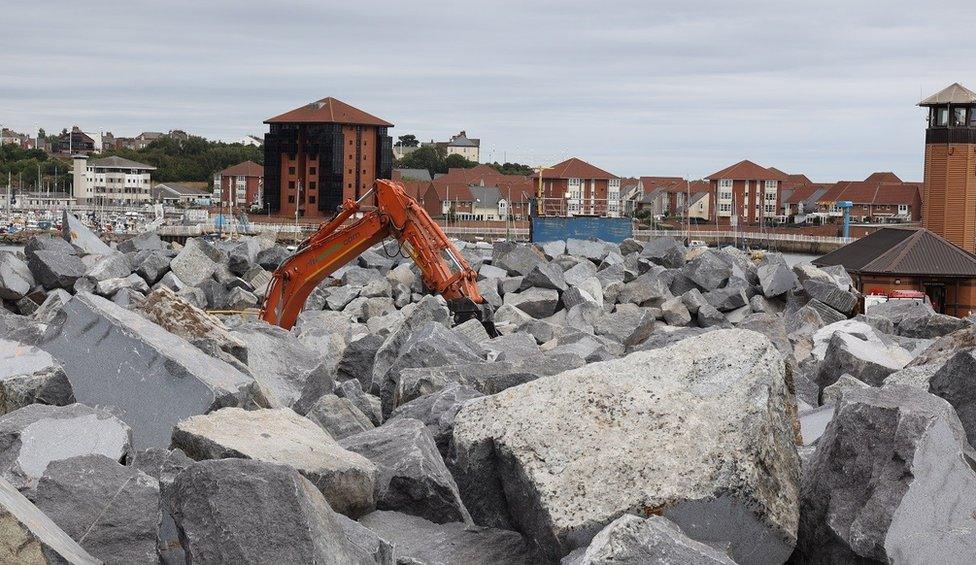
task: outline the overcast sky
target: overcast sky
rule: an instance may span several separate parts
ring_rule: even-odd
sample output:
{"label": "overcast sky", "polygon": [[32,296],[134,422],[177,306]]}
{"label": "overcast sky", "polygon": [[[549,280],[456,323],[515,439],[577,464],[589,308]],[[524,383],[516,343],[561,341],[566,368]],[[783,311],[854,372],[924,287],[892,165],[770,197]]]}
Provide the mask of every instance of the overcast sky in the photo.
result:
{"label": "overcast sky", "polygon": [[229,140],[267,131],[263,119],[329,95],[397,124],[392,134],[444,139],[461,129],[482,140],[482,159],[547,165],[575,155],[619,175],[688,175],[700,178],[744,158],[823,181],[860,179],[877,170],[891,170],[906,180],[921,180],[924,120],[917,101],[957,80],[976,89],[976,2],[949,0],[934,8],[918,0],[854,1],[546,1],[429,2],[319,1],[16,2],[5,0],[0,5],[0,124],[22,131],[43,127],[51,132],[76,123],[83,129],[131,136],[145,130],[183,129],[208,138]]}

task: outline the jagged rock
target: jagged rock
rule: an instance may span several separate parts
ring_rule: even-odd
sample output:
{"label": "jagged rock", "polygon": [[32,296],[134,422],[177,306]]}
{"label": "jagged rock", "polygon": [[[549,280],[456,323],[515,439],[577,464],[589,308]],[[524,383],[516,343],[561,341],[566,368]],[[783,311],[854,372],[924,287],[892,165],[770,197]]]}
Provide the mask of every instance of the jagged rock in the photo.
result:
{"label": "jagged rock", "polygon": [[[372,383],[376,386],[375,390],[378,391],[384,378],[398,357],[404,344],[410,339],[414,332],[429,322],[435,322],[449,328],[451,315],[443,299],[439,300],[433,296],[427,295],[421,301],[417,302],[406,316],[401,327],[386,338],[374,356]],[[368,386],[364,383],[363,390],[373,390],[372,385]]]}
{"label": "jagged rock", "polygon": [[131,288],[122,288],[113,295],[111,299],[114,303],[124,308],[129,308],[141,302],[146,297],[142,293]]}
{"label": "jagged rock", "polygon": [[711,291],[723,285],[732,274],[732,267],[731,260],[727,255],[710,250],[706,250],[681,268],[681,273],[697,285],[704,291]]}
{"label": "jagged rock", "polygon": [[[466,505],[477,524],[516,528],[530,536],[549,559],[557,559],[586,543],[611,521],[636,509],[645,512],[660,511],[695,538],[730,544],[730,557],[741,563],[784,562],[794,547],[798,514],[799,461],[794,445],[793,414],[783,358],[763,335],[748,331],[722,330],[685,340],[667,348],[635,353],[621,359],[591,365],[468,402],[456,416],[450,465]],[[659,457],[647,457],[646,453],[664,449]]]}
{"label": "jagged rock", "polygon": [[669,346],[688,338],[697,336],[712,330],[694,327],[676,327],[664,326],[653,332],[649,338],[633,350],[639,351],[648,351]]}
{"label": "jagged rock", "polygon": [[267,271],[274,271],[292,254],[286,249],[279,245],[275,245],[269,248],[264,249],[257,254],[256,261],[260,267]]}
{"label": "jagged rock", "polygon": [[869,387],[871,386],[858,379],[855,378],[848,374],[845,374],[840,376],[835,383],[824,388],[822,394],[822,401],[824,405],[830,404],[835,406],[840,404],[843,397],[844,393]]}
{"label": "jagged rock", "polygon": [[230,250],[228,254],[228,267],[232,273],[242,276],[250,270],[257,262],[257,257],[261,250],[260,242],[255,238],[246,238]]}
{"label": "jagged rock", "polygon": [[486,342],[479,343],[486,352],[488,361],[512,361],[529,358],[535,358],[542,354],[541,350],[533,337],[525,333],[520,332],[494,338]]}
{"label": "jagged rock", "polygon": [[803,446],[809,446],[815,444],[824,433],[828,424],[832,420],[835,410],[834,405],[826,404],[818,407],[811,407],[798,410],[798,419]]}
{"label": "jagged rock", "polygon": [[0,533],[0,562],[14,564],[28,564],[32,565],[69,563],[73,565],[98,565],[102,562],[89,554],[47,516],[7,481],[0,477]]}
{"label": "jagged rock", "polygon": [[846,393],[803,475],[799,538],[794,561],[822,563],[882,562],[899,563],[962,563],[971,561],[976,552],[976,531],[971,514],[976,498],[976,476],[972,448],[966,444],[964,430],[947,402],[918,389],[897,386],[865,389]]}
{"label": "jagged rock", "polygon": [[461,523],[436,524],[418,516],[388,511],[376,511],[360,518],[359,522],[394,546],[394,558],[397,563],[443,563],[473,565],[534,565],[543,561],[519,533],[500,529],[475,527]]}
{"label": "jagged rock", "polygon": [[355,517],[375,508],[375,487],[376,467],[362,456],[345,450],[328,434],[311,421],[288,409],[264,409],[248,411],[237,408],[224,408],[206,415],[195,416],[179,422],[173,429],[172,447],[180,448],[191,458],[197,460],[237,457],[287,465],[299,471],[321,491],[335,511]]}
{"label": "jagged rock", "polygon": [[703,305],[708,304],[700,290],[696,288],[693,288],[681,294],[682,301],[691,315],[697,315],[699,308]]}
{"label": "jagged rock", "polygon": [[657,272],[650,271],[625,284],[617,298],[618,303],[622,304],[629,303],[640,305],[657,306],[666,300],[673,297],[667,285]]}
{"label": "jagged rock", "polygon": [[209,244],[200,239],[190,239],[170,264],[171,271],[183,282],[191,286],[199,286],[213,275],[217,268],[217,262],[219,258],[219,252]]}
{"label": "jagged rock", "polygon": [[667,268],[679,268],[683,266],[685,262],[685,250],[684,246],[671,237],[658,237],[650,239],[639,255],[655,264],[663,266]]}
{"label": "jagged rock", "polygon": [[562,560],[561,565],[593,565],[609,563],[620,564],[661,563],[672,563],[678,565],[736,565],[727,555],[713,547],[687,537],[676,525],[665,518],[653,515],[645,519],[629,514],[624,514],[600,531],[587,548],[580,548]]}
{"label": "jagged rock", "polygon": [[134,309],[139,313],[168,331],[204,349],[201,345],[208,343],[244,363],[248,360],[247,347],[243,340],[231,334],[230,330],[218,319],[193,305],[164,286],[152,292]]}
{"label": "jagged rock", "polygon": [[508,277],[499,281],[499,291],[502,296],[519,291],[521,287],[521,282],[524,277],[520,276],[515,276],[511,277]]}
{"label": "jagged rock", "polygon": [[825,325],[824,321],[819,312],[814,308],[808,305],[805,305],[794,312],[786,314],[784,321],[787,331],[791,335],[811,335],[821,328]]}
{"label": "jagged rock", "polygon": [[935,338],[944,336],[965,328],[971,325],[966,320],[943,314],[933,314],[925,316],[904,317],[897,325],[897,331],[898,335],[911,338]]}
{"label": "jagged rock", "polygon": [[523,290],[534,287],[558,290],[563,291],[567,289],[567,284],[564,278],[562,270],[553,263],[539,263],[521,280],[521,289]]}
{"label": "jagged rock", "polygon": [[352,401],[346,398],[340,398],[333,394],[326,394],[314,403],[309,410],[306,417],[316,423],[332,437],[337,440],[372,429],[374,425],[366,415],[356,407]]}
{"label": "jagged rock", "polygon": [[123,288],[131,288],[132,282],[125,278],[112,278],[97,282],[95,292],[101,296],[106,297],[110,297]]}
{"label": "jagged rock", "polygon": [[889,300],[887,301],[873,304],[866,308],[866,314],[887,319],[897,326],[904,318],[911,318],[926,317],[935,314],[934,310],[930,305],[913,300]]}
{"label": "jagged rock", "polygon": [[564,275],[564,279],[567,284],[571,286],[577,286],[586,280],[596,275],[598,271],[595,265],[591,262],[587,261],[583,261],[565,271]]}
{"label": "jagged rock", "polygon": [[445,465],[437,448],[433,437],[422,422],[414,419],[399,418],[380,427],[347,437],[340,441],[341,447],[364,456],[377,466],[377,509],[382,510],[395,510],[419,516],[436,523],[459,522],[470,522],[470,516],[462,503],[454,480]]}
{"label": "jagged rock", "polygon": [[856,335],[836,331],[831,337],[818,373],[816,380],[821,389],[836,382],[841,375],[848,374],[872,386],[881,386],[887,376],[903,368],[911,360],[911,356],[897,345],[887,345],[882,342],[862,339]]}
{"label": "jagged rock", "polygon": [[106,563],[129,564],[154,564],[159,562],[156,549],[159,496],[159,485],[157,480],[132,467],[122,465],[102,455],[87,455],[50,463],[31,497],[35,505],[87,551]]}
{"label": "jagged rock", "polygon": [[54,289],[48,293],[44,301],[32,315],[32,318],[38,322],[48,324],[52,322],[54,318],[71,299],[72,295],[63,289]]}
{"label": "jagged rock", "polygon": [[81,455],[98,454],[104,455],[115,461],[129,461],[133,451],[131,430],[126,424],[108,412],[76,403],[66,406],[53,406],[32,404],[0,417],[0,473],[17,488],[33,487],[51,462],[70,458]]}
{"label": "jagged rock", "polygon": [[539,264],[545,263],[545,259],[544,255],[532,246],[518,246],[513,249],[499,256],[492,264],[507,271],[509,275],[516,276],[525,276],[535,268]]}
{"label": "jagged rock", "polygon": [[454,327],[453,330],[472,342],[478,344],[488,341],[490,338],[484,326],[479,320],[472,318]]}
{"label": "jagged rock", "polygon": [[522,291],[506,293],[504,297],[504,304],[514,306],[536,319],[540,319],[553,315],[557,308],[559,301],[559,296],[558,291],[551,289],[546,289],[534,287]]}
{"label": "jagged rock", "polygon": [[797,278],[791,269],[785,263],[776,262],[764,264],[757,269],[757,273],[762,291],[763,295],[770,298],[780,296],[784,294],[795,287],[797,283]]}
{"label": "jagged rock", "polygon": [[541,243],[541,248],[547,257],[552,258],[562,255],[566,252],[566,242],[563,240],[558,240]]}
{"label": "jagged rock", "polygon": [[430,432],[440,453],[446,457],[448,446],[452,432],[456,415],[466,401],[482,396],[484,394],[469,386],[455,381],[438,390],[410,401],[397,407],[391,414],[388,421],[408,418],[422,421]]}
{"label": "jagged rock", "polygon": [[929,380],[928,391],[948,401],[954,409],[965,431],[970,445],[976,444],[976,358],[973,351],[960,351],[949,359]]}
{"label": "jagged rock", "polygon": [[357,379],[365,391],[371,387],[373,377],[372,373],[375,358],[378,351],[385,341],[383,336],[369,334],[350,343],[343,352],[336,367],[336,380],[340,382],[351,379]]}
{"label": "jagged rock", "polygon": [[86,254],[105,255],[112,253],[111,248],[77,218],[65,209],[62,214],[62,236],[64,240],[80,249]]}
{"label": "jagged rock", "polygon": [[36,283],[27,264],[14,254],[6,251],[0,253],[0,299],[9,300],[19,300],[29,293],[34,287]]}
{"label": "jagged rock", "polygon": [[816,299],[810,299],[805,305],[817,311],[824,323],[828,325],[835,322],[843,320],[847,318],[845,314],[838,311],[834,308]]}
{"label": "jagged rock", "polygon": [[383,418],[381,402],[379,398],[364,391],[363,390],[358,380],[352,379],[339,383],[335,389],[335,394],[341,398],[349,399],[364,415],[366,415],[374,426],[378,426],[382,424]]}
{"label": "jagged rock", "polygon": [[691,321],[691,314],[686,306],[682,297],[675,297],[663,302],[661,306],[662,315],[667,324],[673,326],[687,326]]}
{"label": "jagged rock", "polygon": [[5,414],[34,403],[62,406],[74,403],[75,399],[69,382],[59,363],[48,353],[31,345],[0,338],[0,414]]}
{"label": "jagged rock", "polygon": [[415,267],[410,264],[403,263],[390,270],[386,275],[386,278],[392,283],[399,283],[409,288],[412,288],[420,283],[418,276],[414,271]]}
{"label": "jagged rock", "polygon": [[239,311],[251,309],[257,307],[259,303],[259,299],[251,292],[239,287],[234,287],[229,293],[227,299],[227,308],[231,310]]}
{"label": "jagged rock", "polygon": [[570,238],[566,240],[566,253],[573,256],[584,258],[596,263],[600,263],[607,255],[608,251],[607,244],[603,242]]}
{"label": "jagged rock", "polygon": [[154,230],[150,232],[144,232],[137,235],[118,244],[117,250],[124,253],[131,253],[141,251],[151,251],[156,250],[161,251],[165,249],[165,245]]}
{"label": "jagged rock", "polygon": [[723,325],[726,321],[725,317],[721,312],[711,305],[707,303],[699,307],[696,318],[697,322],[701,327],[705,328]]}
{"label": "jagged rock", "polygon": [[736,323],[739,329],[755,331],[764,335],[771,341],[785,358],[790,358],[793,352],[791,343],[788,338],[785,326],[781,317],[770,314],[756,313],[747,316]]}
{"label": "jagged rock", "polygon": [[63,364],[76,398],[79,402],[119,407],[121,418],[132,428],[133,442],[139,448],[167,445],[173,425],[182,418],[225,406],[245,406],[261,400],[254,379],[222,361],[210,357],[182,338],[171,333],[134,312],[125,309],[103,298],[88,294],[78,294],[64,308],[65,317],[59,317],[50,325],[39,346],[50,353]]}
{"label": "jagged rock", "polygon": [[748,304],[748,298],[742,288],[735,286],[727,286],[704,293],[703,298],[712,306],[720,312],[729,312],[743,307]]}
{"label": "jagged rock", "polygon": [[615,311],[602,317],[594,326],[594,334],[606,336],[626,346],[635,346],[643,342],[654,331],[657,312],[653,309],[638,307],[632,304],[620,304]]}
{"label": "jagged rock", "polygon": [[47,290],[58,288],[71,289],[76,281],[85,274],[86,268],[84,264],[77,255],[60,251],[38,249],[28,256],[28,266],[36,282],[40,284]]}
{"label": "jagged rock", "polygon": [[53,251],[66,254],[74,255],[78,255],[78,249],[64,239],[57,237],[51,237],[50,236],[32,236],[27,242],[24,247],[24,254],[28,260],[35,256],[37,251]]}
{"label": "jagged rock", "polygon": [[163,510],[171,516],[180,533],[181,561],[188,563],[308,563],[331,565],[376,563],[349,540],[328,502],[305,477],[286,466],[238,459],[198,462],[177,475]]}
{"label": "jagged rock", "polygon": [[119,253],[110,253],[100,258],[84,275],[90,277],[99,282],[115,278],[124,278],[129,276],[133,270],[132,265],[129,259],[126,255]]}
{"label": "jagged rock", "polygon": [[807,279],[803,284],[803,288],[810,297],[821,302],[843,314],[849,314],[853,309],[857,303],[857,298],[853,293],[841,289],[833,282],[827,282],[814,279]]}

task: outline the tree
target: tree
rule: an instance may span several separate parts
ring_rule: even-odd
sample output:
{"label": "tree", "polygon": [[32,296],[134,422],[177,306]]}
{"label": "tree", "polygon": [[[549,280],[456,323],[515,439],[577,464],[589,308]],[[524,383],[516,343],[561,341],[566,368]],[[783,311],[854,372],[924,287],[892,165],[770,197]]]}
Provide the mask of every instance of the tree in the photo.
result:
{"label": "tree", "polygon": [[499,164],[497,161],[489,164],[489,165],[503,174],[510,175],[520,175],[529,176],[534,172],[533,168],[527,165],[516,163],[511,163],[507,162],[503,164]]}
{"label": "tree", "polygon": [[419,142],[414,134],[408,134],[407,135],[399,136],[397,141],[396,146],[401,147],[419,147]]}
{"label": "tree", "polygon": [[444,159],[444,170],[439,172],[445,172],[452,168],[472,168],[478,165],[478,163],[467,159],[461,155],[457,154],[451,154]]}

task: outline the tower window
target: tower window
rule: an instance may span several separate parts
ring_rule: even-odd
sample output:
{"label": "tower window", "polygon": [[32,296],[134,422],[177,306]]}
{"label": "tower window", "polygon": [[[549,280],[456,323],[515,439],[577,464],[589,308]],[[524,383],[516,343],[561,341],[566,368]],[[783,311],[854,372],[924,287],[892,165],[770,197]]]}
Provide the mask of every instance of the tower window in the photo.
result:
{"label": "tower window", "polygon": [[966,126],[966,108],[964,107],[962,108],[953,108],[953,126]]}
{"label": "tower window", "polygon": [[288,172],[288,174],[292,175],[295,174],[295,167],[289,167]]}
{"label": "tower window", "polygon": [[939,108],[935,111],[937,112],[935,121],[935,125],[939,127],[943,127],[947,126],[948,122],[948,116],[949,112],[948,108]]}

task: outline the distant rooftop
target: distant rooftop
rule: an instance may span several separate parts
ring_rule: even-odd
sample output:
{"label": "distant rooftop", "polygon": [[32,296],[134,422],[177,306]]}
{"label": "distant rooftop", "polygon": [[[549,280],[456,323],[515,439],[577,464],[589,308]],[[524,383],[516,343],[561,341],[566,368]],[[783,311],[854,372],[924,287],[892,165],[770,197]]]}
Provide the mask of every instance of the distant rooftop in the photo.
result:
{"label": "distant rooftop", "polygon": [[290,111],[268,119],[263,122],[268,124],[277,123],[330,123],[360,125],[369,125],[383,127],[392,127],[393,124],[365,112],[337,99],[331,97],[327,97],[294,109]]}
{"label": "distant rooftop", "polygon": [[918,106],[930,106],[948,104],[976,104],[976,93],[958,83],[954,83],[937,93],[930,96],[919,102]]}
{"label": "distant rooftop", "polygon": [[976,257],[927,229],[882,228],[812,262],[819,266],[843,265],[849,272],[898,275],[919,275],[976,278]]}

